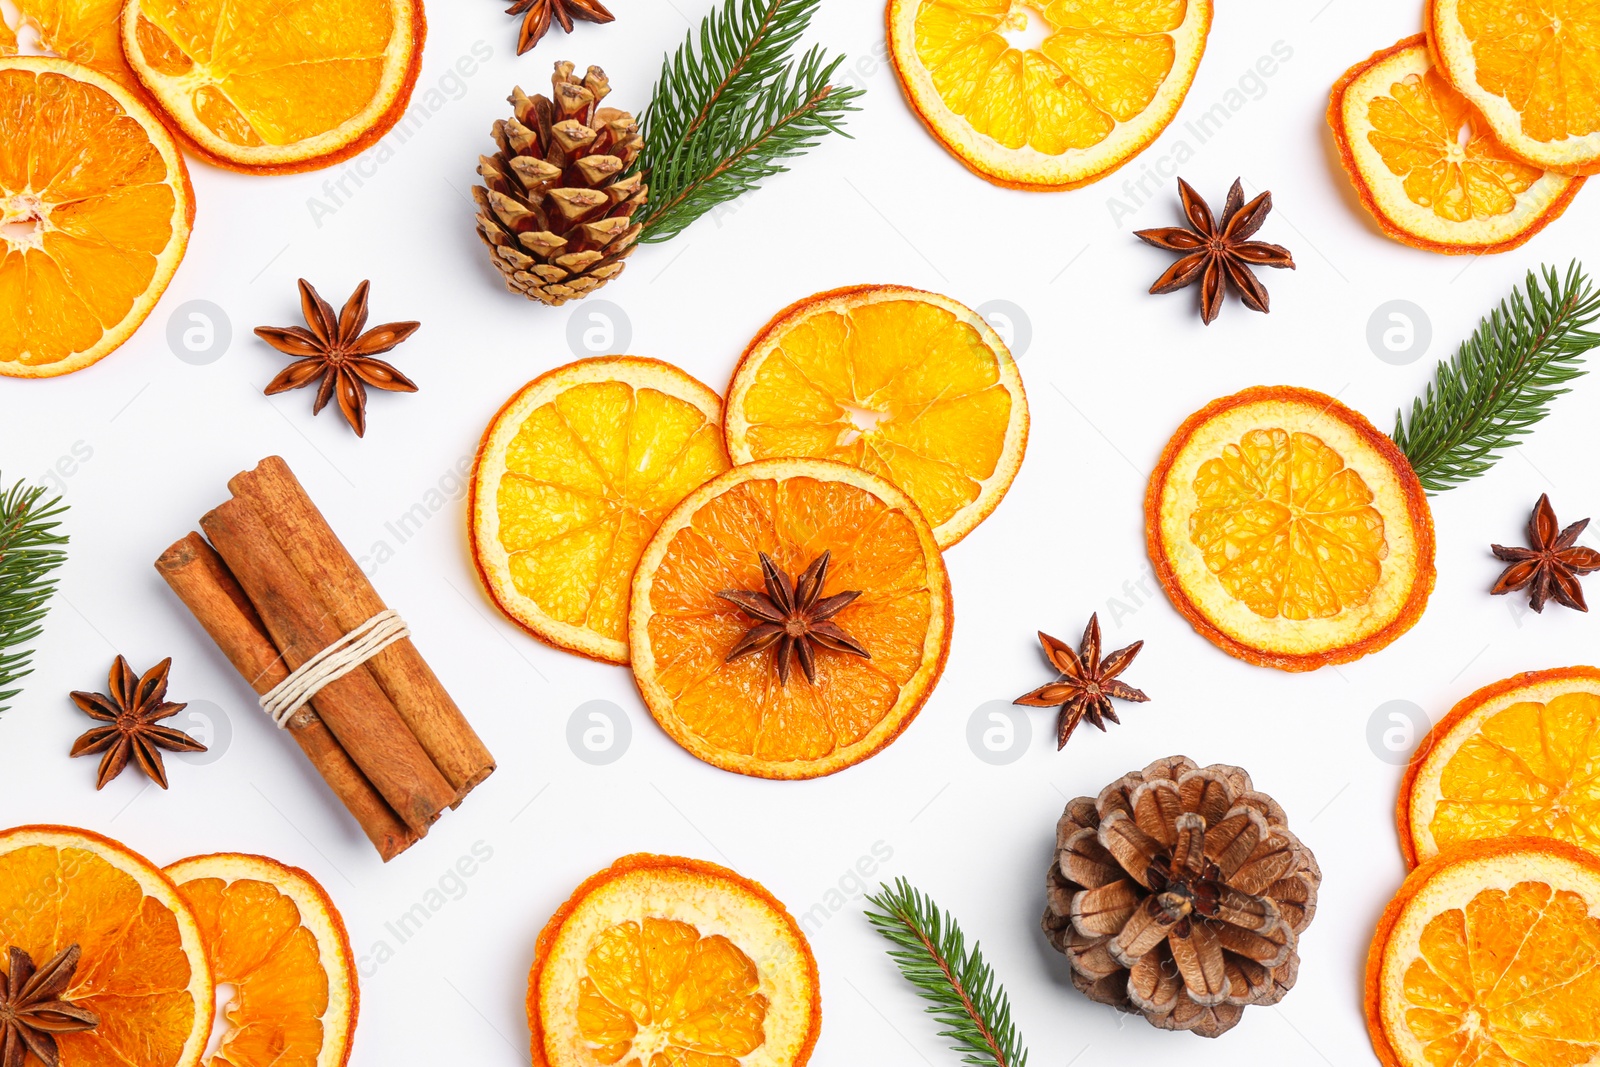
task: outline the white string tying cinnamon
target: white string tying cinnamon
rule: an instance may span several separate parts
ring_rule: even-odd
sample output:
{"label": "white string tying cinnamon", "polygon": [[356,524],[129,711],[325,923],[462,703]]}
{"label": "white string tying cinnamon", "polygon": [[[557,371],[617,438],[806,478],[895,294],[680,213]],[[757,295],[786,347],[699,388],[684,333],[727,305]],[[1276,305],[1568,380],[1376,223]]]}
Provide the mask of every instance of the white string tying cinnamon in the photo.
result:
{"label": "white string tying cinnamon", "polygon": [[397,612],[391,609],[377,614],[308,660],[260,698],[258,703],[282,730],[289,719],[327,685],[352,672],[389,646],[410,636],[410,631]]}

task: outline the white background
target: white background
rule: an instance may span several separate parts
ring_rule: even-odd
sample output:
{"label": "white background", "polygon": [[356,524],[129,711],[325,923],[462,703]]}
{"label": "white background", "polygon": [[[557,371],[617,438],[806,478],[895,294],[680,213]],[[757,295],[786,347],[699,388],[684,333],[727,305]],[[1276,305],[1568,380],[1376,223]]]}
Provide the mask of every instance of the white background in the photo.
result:
{"label": "white background", "polygon": [[[1036,1065],[1095,1065],[1182,1055],[1186,1064],[1372,1063],[1359,998],[1369,931],[1403,873],[1391,814],[1403,758],[1369,746],[1369,721],[1386,701],[1412,701],[1434,719],[1476,688],[1517,671],[1593,661],[1596,618],[1487,595],[1499,569],[1487,545],[1520,541],[1531,504],[1548,490],[1563,522],[1600,510],[1593,458],[1600,383],[1581,380],[1530,440],[1485,477],[1436,499],[1439,584],[1424,620],[1388,650],[1355,664],[1296,677],[1234,661],[1193,633],[1148,580],[1141,510],[1146,474],[1173,428],[1209,399],[1257,383],[1290,383],[1328,391],[1389,430],[1395,412],[1528,268],[1591,251],[1600,204],[1590,193],[1523,250],[1479,261],[1416,252],[1381,237],[1352,196],[1323,121],[1328,86],[1350,65],[1420,28],[1417,3],[1227,0],[1179,121],[1141,157],[1098,185],[1059,195],[996,190],[959,167],[917,124],[883,60],[880,3],[825,0],[812,37],[850,55],[866,109],[789,173],[666,245],[644,247],[602,295],[631,322],[630,352],[671,360],[720,389],[747,339],[778,309],[813,291],[867,280],[930,287],[976,306],[1005,299],[1025,310],[1032,342],[1018,352],[1032,407],[1030,453],[1004,506],[947,556],[958,610],[949,669],[919,719],[890,750],[833,778],[807,783],[755,782],[707,767],[680,751],[644,712],[627,672],[549,650],[499,617],[474,585],[457,468],[505,397],[537,374],[576,357],[568,330],[589,308],[546,309],[504,292],[474,232],[468,190],[512,84],[540,91],[556,58],[604,65],[618,106],[643,107],[664,52],[711,8],[711,0],[615,0],[616,23],[553,34],[528,56],[515,56],[516,24],[495,0],[435,3],[418,95],[441,90],[421,130],[319,221],[307,204],[350,167],[295,177],[251,178],[192,164],[199,213],[187,260],[144,329],[101,365],[59,381],[0,380],[0,466],[7,480],[55,472],[70,507],[71,557],[23,696],[0,722],[0,825],[53,821],[110,833],[161,864],[207,850],[262,852],[315,873],[341,907],[364,970],[354,1064],[526,1063],[525,982],[537,931],[576,884],[620,855],[641,850],[705,857],[760,880],[808,922],[822,971],[825,1020],[816,1064],[955,1064],[861,916],[857,860],[889,852],[871,881],[904,874],[956,914],[996,967]],[[394,550],[374,580],[499,759],[499,771],[412,851],[385,867],[152,570],[152,560],[225,496],[225,480],[270,453],[283,454],[358,556],[382,540]],[[1055,823],[1066,800],[1172,752],[1243,766],[1282,803],[1326,874],[1295,991],[1216,1042],[1159,1031],[1078,997],[1038,927]],[[1230,298],[1216,324],[1201,326],[1193,293],[1145,295],[1172,257],[1136,242],[1130,230],[1180,221],[1171,180],[1124,189],[1185,142],[1194,153],[1181,172],[1217,206],[1236,175],[1276,198],[1261,238],[1289,246],[1299,269],[1263,272],[1275,310],[1261,317]],[[416,396],[374,394],[364,441],[331,408],[313,420],[310,391],[260,395],[284,361],[249,329],[297,322],[296,278],[302,275],[337,305],[362,278],[371,278],[373,322],[419,318],[424,328],[392,357],[422,388]],[[217,706],[232,740],[205,767],[170,758],[170,793],[130,772],[97,794],[93,760],[66,757],[87,722],[65,699],[69,689],[99,689],[117,652],[141,669],[173,655],[172,698]],[[1153,696],[1105,735],[1086,727],[1057,753],[1051,711],[1030,712],[1027,753],[1007,767],[981,762],[966,740],[974,711],[1048,681],[1034,630],[1076,641],[1091,611],[1099,611],[1109,647],[1148,642],[1126,679]],[[1380,362],[1365,339],[1369,315],[1393,298],[1416,302],[1432,321],[1432,348],[1409,366]],[[232,347],[209,366],[182,362],[167,343],[168,318],[190,299],[218,304],[232,321]],[[631,747],[608,767],[583,763],[567,745],[568,717],[591,700],[613,701],[631,723]],[[448,500],[403,544],[385,526],[441,488]],[[1229,101],[1243,105],[1202,145],[1183,123]],[[404,944],[387,927],[417,903],[443,904]],[[1269,78],[1239,83],[1276,44],[1293,54]],[[449,874],[475,846],[493,856],[459,883]],[[459,81],[450,73],[477,45],[493,58]]]}

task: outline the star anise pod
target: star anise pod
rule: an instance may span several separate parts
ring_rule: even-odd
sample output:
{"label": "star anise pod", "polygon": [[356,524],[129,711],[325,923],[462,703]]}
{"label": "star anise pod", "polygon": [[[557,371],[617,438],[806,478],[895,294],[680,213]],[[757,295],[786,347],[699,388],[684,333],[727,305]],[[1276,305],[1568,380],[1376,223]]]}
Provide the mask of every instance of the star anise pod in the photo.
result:
{"label": "star anise pod", "polygon": [[61,998],[73,979],[81,955],[79,945],[71,945],[37,970],[29,953],[14,946],[9,949],[9,974],[0,974],[0,1067],[22,1067],[30,1052],[48,1067],[59,1067],[60,1059],[55,1035],[92,1030],[100,1024],[96,1014]]}
{"label": "star anise pod", "polygon": [[312,413],[318,414],[336,394],[341,411],[358,436],[365,436],[366,386],[390,391],[417,392],[417,386],[389,363],[372,357],[390,350],[408,338],[421,324],[415,321],[388,323],[363,332],[367,319],[369,282],[363,280],[336,318],[332,308],[305,279],[299,279],[303,315],[309,327],[257,327],[254,332],[277,350],[297,358],[267,385],[266,396],[320,382]]}
{"label": "star anise pod", "polygon": [[844,591],[825,598],[819,597],[826,580],[831,552],[825,551],[809,565],[797,580],[792,580],[764,553],[759,554],[766,592],[727,590],[717,593],[757,622],[725,657],[728,662],[775,647],[777,669],[781,685],[787,685],[795,659],[809,682],[816,683],[815,651],[818,647],[870,659],[869,652],[830,618],[861,596],[860,591]]}
{"label": "star anise pod", "polygon": [[1272,207],[1271,192],[1264,192],[1245,205],[1241,181],[1236,179],[1228,194],[1220,224],[1214,218],[1209,206],[1182,178],[1178,179],[1180,198],[1190,226],[1140,230],[1134,234],[1149,245],[1184,254],[1149,289],[1152,294],[1167,294],[1199,281],[1203,322],[1208,325],[1219,315],[1225,287],[1232,288],[1247,307],[1266,314],[1269,310],[1269,295],[1251,267],[1295,268],[1290,251],[1278,245],[1249,240],[1260,228]]}
{"label": "star anise pod", "polygon": [[1035,707],[1061,706],[1058,724],[1058,749],[1063,748],[1080,722],[1085,719],[1104,732],[1106,720],[1121,724],[1111,702],[1112,697],[1131,702],[1145,702],[1150,698],[1143,692],[1114,679],[1128,667],[1143,646],[1142,640],[1100,658],[1101,635],[1096,614],[1092,614],[1078,653],[1063,642],[1042,632],[1038,634],[1046,656],[1061,674],[1060,678],[1015,700],[1014,704]]}
{"label": "star anise pod", "polygon": [[1571,609],[1587,612],[1587,608],[1578,578],[1600,569],[1600,552],[1575,544],[1590,522],[1587,518],[1561,529],[1546,493],[1541,496],[1532,513],[1527,527],[1531,548],[1491,545],[1495,557],[1511,564],[1502,574],[1490,592],[1497,595],[1528,588],[1532,610],[1541,613],[1549,596]]}
{"label": "star anise pod", "polygon": [[110,725],[93,728],[78,739],[70,753],[74,757],[104,752],[98,771],[97,789],[101,789],[123,771],[131,756],[146,775],[164,789],[169,788],[160,749],[178,752],[204,752],[207,747],[182,732],[156,724],[180,712],[187,705],[165,701],[171,658],[164,660],[139,678],[120,654],[109,671],[109,696],[74,690],[69,696],[77,707],[92,718]]}
{"label": "star anise pod", "polygon": [[572,32],[574,19],[603,24],[613,22],[614,16],[597,0],[518,0],[506,10],[508,14],[523,16],[516,53],[521,55],[534,47],[549,30],[553,21],[558,22],[565,33]]}

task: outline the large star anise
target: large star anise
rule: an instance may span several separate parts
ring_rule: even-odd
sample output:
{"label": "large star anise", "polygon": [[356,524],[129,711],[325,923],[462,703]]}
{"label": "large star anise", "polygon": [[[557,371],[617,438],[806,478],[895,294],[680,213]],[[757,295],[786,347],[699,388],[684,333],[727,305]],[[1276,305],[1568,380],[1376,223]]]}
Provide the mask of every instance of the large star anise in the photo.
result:
{"label": "large star anise", "polygon": [[1295,269],[1290,251],[1278,245],[1250,240],[1272,209],[1271,192],[1264,192],[1245,205],[1241,181],[1236,179],[1228,195],[1219,225],[1206,202],[1181,178],[1177,179],[1183,208],[1191,226],[1137,230],[1135,236],[1156,247],[1184,254],[1150,288],[1152,294],[1170,293],[1199,281],[1201,288],[1201,311],[1204,324],[1209,325],[1220,312],[1225,287],[1232,288],[1247,307],[1265,314],[1269,311],[1269,293],[1253,273],[1252,266]]}
{"label": "large star anise", "polygon": [[336,318],[332,308],[304,278],[299,280],[303,316],[309,327],[257,327],[254,332],[275,349],[297,358],[267,385],[266,396],[320,382],[312,413],[318,414],[336,394],[340,410],[359,437],[365,435],[366,386],[389,391],[417,392],[417,386],[389,363],[372,357],[390,350],[408,338],[421,324],[415,321],[388,323],[363,332],[367,320],[369,281],[362,281]]}
{"label": "large star anise", "polygon": [[507,11],[508,14],[524,16],[519,35],[517,53],[521,55],[534,47],[548,31],[554,19],[566,33],[572,32],[574,19],[604,24],[614,21],[614,16],[597,0],[517,0]]}
{"label": "large star anise", "polygon": [[180,712],[187,705],[165,701],[171,658],[165,659],[139,678],[120,654],[109,671],[109,696],[74,690],[69,697],[89,717],[110,724],[92,729],[80,737],[69,754],[74,757],[104,752],[98,771],[97,789],[101,789],[124,770],[131,756],[146,775],[164,789],[169,788],[160,749],[179,752],[204,752],[207,747],[182,732],[156,724]]}
{"label": "large star anise", "polygon": [[792,580],[764,552],[759,555],[766,592],[727,590],[717,593],[757,622],[725,657],[728,662],[774,647],[779,682],[786,686],[792,672],[792,662],[797,659],[808,682],[816,683],[815,651],[817,647],[870,659],[870,654],[864,647],[830,619],[862,594],[858,591],[845,591],[821,599],[831,553],[826,551],[809,565],[797,580]]}
{"label": "large star anise", "polygon": [[73,945],[59,953],[40,968],[36,969],[30,954],[14,946],[9,949],[9,974],[0,974],[0,1067],[22,1067],[30,1052],[48,1067],[59,1067],[60,1060],[55,1034],[93,1030],[100,1023],[96,1014],[61,998],[73,979],[80,957],[79,946]]}
{"label": "large star anise", "polygon": [[1586,612],[1587,608],[1578,577],[1600,569],[1600,552],[1574,543],[1590,523],[1587,518],[1561,529],[1546,493],[1541,496],[1532,513],[1527,527],[1531,548],[1508,547],[1495,544],[1490,547],[1496,557],[1511,564],[1502,574],[1490,592],[1497,595],[1528,588],[1532,610],[1541,613],[1549,596],[1572,609]]}
{"label": "large star anise", "polygon": [[1080,722],[1086,719],[1103,732],[1106,720],[1121,724],[1111,702],[1111,697],[1133,702],[1148,702],[1147,694],[1115,679],[1131,663],[1143,646],[1143,640],[1111,653],[1101,660],[1101,634],[1096,614],[1092,614],[1078,652],[1059,640],[1039,631],[1038,636],[1048,659],[1061,673],[1060,680],[1045,685],[1015,700],[1014,704],[1035,707],[1061,706],[1058,724],[1058,749],[1063,748]]}

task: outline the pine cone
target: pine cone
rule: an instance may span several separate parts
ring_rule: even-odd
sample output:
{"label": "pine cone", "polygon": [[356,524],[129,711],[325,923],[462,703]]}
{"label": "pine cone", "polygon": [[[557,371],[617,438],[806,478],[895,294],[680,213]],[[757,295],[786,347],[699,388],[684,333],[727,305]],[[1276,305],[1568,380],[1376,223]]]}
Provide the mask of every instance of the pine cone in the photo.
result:
{"label": "pine cone", "polygon": [[481,157],[478,171],[486,186],[474,186],[478,230],[510,289],[554,307],[586,295],[620,274],[643,228],[631,218],[648,193],[639,174],[622,177],[641,151],[642,139],[632,114],[598,105],[610,90],[603,70],[592,65],[580,81],[572,62],[557,63],[552,81],[554,101],[541,95],[530,98],[518,87],[510,98],[515,116],[495,122],[492,133],[500,149],[494,157]]}
{"label": "pine cone", "polygon": [[1090,999],[1143,1015],[1154,1026],[1215,1037],[1236,1025],[1246,1005],[1277,1003],[1295,983],[1298,969],[1297,940],[1313,917],[1321,873],[1311,852],[1287,829],[1285,813],[1274,799],[1253,790],[1248,773],[1225,764],[1201,768],[1185,757],[1171,757],[1112,783],[1094,800],[1083,796],[1069,803],[1058,825],[1056,858],[1049,871],[1043,928],[1053,945],[1070,958],[1073,984]]}

